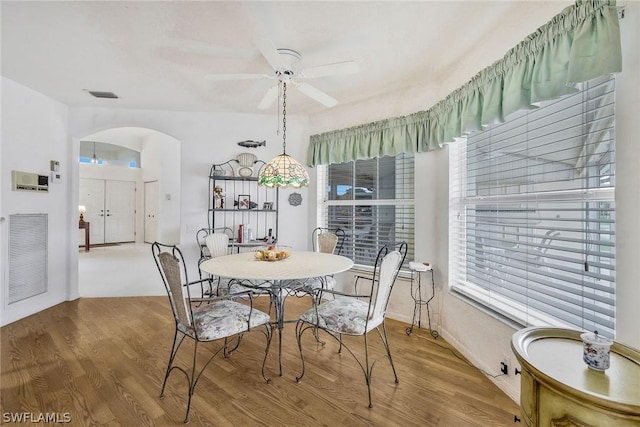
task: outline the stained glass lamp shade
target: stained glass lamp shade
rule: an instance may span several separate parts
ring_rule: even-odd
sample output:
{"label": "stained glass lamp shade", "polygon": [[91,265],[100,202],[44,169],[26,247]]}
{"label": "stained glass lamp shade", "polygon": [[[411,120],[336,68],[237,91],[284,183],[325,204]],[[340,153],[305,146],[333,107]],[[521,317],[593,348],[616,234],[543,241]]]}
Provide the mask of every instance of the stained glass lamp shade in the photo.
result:
{"label": "stained glass lamp shade", "polygon": [[302,165],[293,158],[286,154],[286,83],[283,82],[283,153],[269,161],[261,168],[258,179],[258,184],[269,187],[294,187],[296,188],[308,186],[310,181],[308,173]]}
{"label": "stained glass lamp shade", "polygon": [[261,170],[259,178],[259,185],[271,187],[296,187],[294,188],[304,187],[309,185],[309,175],[303,166],[290,156],[284,153],[267,162]]}

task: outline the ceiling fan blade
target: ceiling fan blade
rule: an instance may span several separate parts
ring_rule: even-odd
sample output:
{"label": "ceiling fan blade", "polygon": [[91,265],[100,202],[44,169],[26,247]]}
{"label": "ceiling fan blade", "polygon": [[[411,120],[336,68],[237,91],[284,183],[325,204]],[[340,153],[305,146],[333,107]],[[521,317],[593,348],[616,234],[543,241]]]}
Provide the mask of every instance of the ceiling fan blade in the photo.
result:
{"label": "ceiling fan blade", "polygon": [[218,81],[237,80],[249,80],[270,79],[274,77],[264,74],[209,74],[205,76],[206,80]]}
{"label": "ceiling fan blade", "polygon": [[338,104],[338,101],[325,93],[314,87],[306,83],[296,83],[296,88],[306,95],[327,107],[332,107]]}
{"label": "ceiling fan blade", "polygon": [[358,64],[354,61],[347,61],[308,68],[301,70],[300,77],[305,78],[312,78],[336,75],[356,74],[360,71]]}
{"label": "ceiling fan blade", "polygon": [[270,88],[265,94],[258,106],[258,109],[266,109],[272,106],[273,104],[276,100],[278,96],[278,91],[279,85],[275,85]]}
{"label": "ceiling fan blade", "polygon": [[286,65],[278,51],[277,47],[264,31],[258,31],[253,41],[255,45],[271,66],[275,70],[279,70],[283,69]]}
{"label": "ceiling fan blade", "polygon": [[271,6],[266,2],[239,2],[245,10],[251,28],[253,32],[252,43],[260,52],[275,71],[282,70],[286,64],[278,52],[277,47],[270,36],[265,23],[269,16],[271,16]]}

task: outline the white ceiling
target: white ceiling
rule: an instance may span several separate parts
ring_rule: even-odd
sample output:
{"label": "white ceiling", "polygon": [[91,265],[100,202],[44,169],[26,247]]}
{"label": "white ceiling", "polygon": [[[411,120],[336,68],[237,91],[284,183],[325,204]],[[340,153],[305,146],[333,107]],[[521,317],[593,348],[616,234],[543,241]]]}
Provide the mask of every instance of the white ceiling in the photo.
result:
{"label": "white ceiling", "polygon": [[[566,1],[415,1],[411,2],[315,1],[264,2],[178,1],[157,2],[89,1],[1,1],[1,67],[2,75],[71,106],[95,106],[159,110],[264,113],[256,107],[271,84],[271,80],[213,82],[203,78],[209,73],[274,73],[253,42],[257,29],[265,32],[277,47],[294,49],[303,55],[302,66],[309,67],[350,60],[357,61],[361,71],[357,74],[316,78],[307,82],[337,99],[341,106],[430,82],[444,81],[471,54],[491,45],[490,52],[505,52],[572,2]],[[289,91],[287,104],[299,114],[313,114],[327,108],[295,91]],[[92,98],[86,90],[112,91],[121,97],[117,100]],[[498,57],[487,58],[487,66]],[[274,105],[268,113],[277,111]]]}

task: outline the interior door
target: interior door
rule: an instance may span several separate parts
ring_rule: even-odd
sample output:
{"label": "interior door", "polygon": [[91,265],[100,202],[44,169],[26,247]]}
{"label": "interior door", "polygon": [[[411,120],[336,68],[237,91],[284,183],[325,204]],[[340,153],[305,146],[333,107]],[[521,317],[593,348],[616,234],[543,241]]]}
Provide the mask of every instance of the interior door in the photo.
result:
{"label": "interior door", "polygon": [[144,216],[145,220],[144,241],[148,243],[152,243],[158,239],[159,211],[159,185],[158,181],[152,181],[148,182],[145,182],[144,193]]}
{"label": "interior door", "polygon": [[104,180],[100,179],[81,178],[79,185],[79,204],[86,207],[86,212],[84,216],[85,221],[90,222],[90,238],[91,244],[101,244],[105,243],[105,212],[104,208],[105,194],[105,185]]}
{"label": "interior door", "polygon": [[105,229],[104,234],[106,243],[131,242],[135,241],[135,197],[136,191],[135,182],[129,181],[123,181],[107,180],[105,183]]}

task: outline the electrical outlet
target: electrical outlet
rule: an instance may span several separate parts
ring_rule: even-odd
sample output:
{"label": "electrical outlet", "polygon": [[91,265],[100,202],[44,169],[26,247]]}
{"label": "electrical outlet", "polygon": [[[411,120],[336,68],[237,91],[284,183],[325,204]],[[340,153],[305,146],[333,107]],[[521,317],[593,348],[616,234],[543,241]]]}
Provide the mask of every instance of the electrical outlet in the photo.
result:
{"label": "electrical outlet", "polygon": [[500,364],[500,369],[501,373],[505,375],[509,375],[510,362],[510,358],[505,356],[504,356],[501,361]]}

